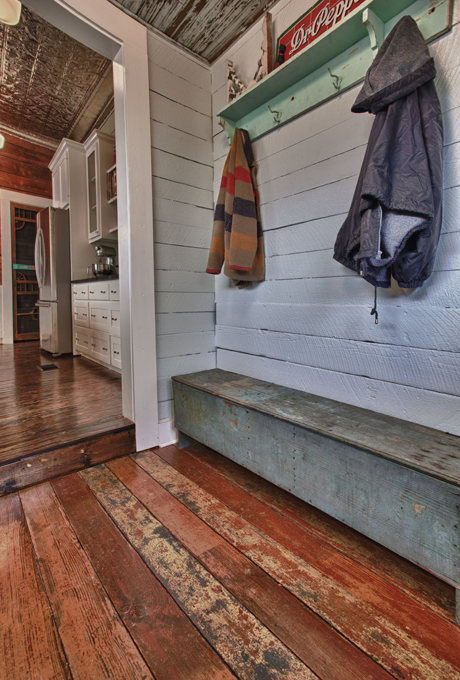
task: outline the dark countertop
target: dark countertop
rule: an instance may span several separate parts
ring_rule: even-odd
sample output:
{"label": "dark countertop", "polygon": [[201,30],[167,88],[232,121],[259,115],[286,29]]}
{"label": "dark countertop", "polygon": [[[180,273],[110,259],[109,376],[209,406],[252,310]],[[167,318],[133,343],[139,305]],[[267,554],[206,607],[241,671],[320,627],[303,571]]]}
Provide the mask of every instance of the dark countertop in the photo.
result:
{"label": "dark countertop", "polygon": [[95,277],[95,276],[77,280],[71,280],[71,284],[88,283],[99,281],[107,281],[116,280],[120,279],[118,274],[114,274],[112,275],[103,275]]}

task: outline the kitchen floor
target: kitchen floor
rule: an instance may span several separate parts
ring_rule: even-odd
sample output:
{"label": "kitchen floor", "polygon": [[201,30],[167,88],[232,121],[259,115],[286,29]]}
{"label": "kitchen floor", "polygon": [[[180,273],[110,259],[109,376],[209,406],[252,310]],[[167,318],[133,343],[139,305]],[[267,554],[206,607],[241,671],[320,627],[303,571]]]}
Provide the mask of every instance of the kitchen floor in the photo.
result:
{"label": "kitchen floor", "polygon": [[38,341],[0,345],[0,494],[13,490],[101,461],[97,456],[106,455],[111,446],[115,456],[133,452],[134,424],[122,416],[121,379],[119,374],[84,358],[65,355],[55,358],[40,350]]}
{"label": "kitchen floor", "polygon": [[453,680],[460,678],[460,629],[454,622],[454,589],[347,527],[196,442],[182,452],[175,445],[120,458],[0,498],[0,678],[9,680],[65,678],[127,680],[131,679],[184,680],[305,680]]}

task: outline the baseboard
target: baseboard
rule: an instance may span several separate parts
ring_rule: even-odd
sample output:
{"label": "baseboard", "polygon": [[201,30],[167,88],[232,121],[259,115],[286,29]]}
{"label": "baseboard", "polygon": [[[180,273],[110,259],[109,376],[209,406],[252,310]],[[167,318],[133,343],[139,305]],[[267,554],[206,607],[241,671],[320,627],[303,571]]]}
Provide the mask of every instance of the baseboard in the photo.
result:
{"label": "baseboard", "polygon": [[174,423],[173,419],[166,419],[159,422],[159,447],[164,447],[176,443],[178,440],[178,432],[173,423]]}

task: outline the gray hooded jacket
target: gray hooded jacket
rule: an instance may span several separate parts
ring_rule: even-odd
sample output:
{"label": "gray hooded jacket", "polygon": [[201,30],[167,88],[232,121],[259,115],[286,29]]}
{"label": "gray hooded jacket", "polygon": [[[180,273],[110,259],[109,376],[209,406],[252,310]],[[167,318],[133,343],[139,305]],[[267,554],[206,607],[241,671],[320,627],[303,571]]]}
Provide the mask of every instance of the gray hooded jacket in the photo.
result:
{"label": "gray hooded jacket", "polygon": [[349,213],[337,236],[333,257],[344,265],[358,272],[368,281],[378,287],[391,287],[391,274],[401,287],[420,287],[431,273],[441,228],[442,192],[442,158],[443,138],[441,109],[433,81],[436,71],[425,42],[414,20],[407,15],[398,23],[387,37],[366,76],[364,85],[352,109],[353,112],[370,112],[376,115],[371,132],[366,153]]}

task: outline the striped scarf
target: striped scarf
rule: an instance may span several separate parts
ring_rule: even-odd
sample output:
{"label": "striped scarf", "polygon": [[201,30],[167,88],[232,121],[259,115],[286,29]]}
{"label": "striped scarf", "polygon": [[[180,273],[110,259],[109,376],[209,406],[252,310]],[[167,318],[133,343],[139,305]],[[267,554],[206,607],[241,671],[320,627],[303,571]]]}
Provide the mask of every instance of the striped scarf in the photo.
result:
{"label": "striped scarf", "polygon": [[264,261],[263,233],[261,228],[255,179],[255,164],[249,137],[246,130],[235,129],[232,145],[224,167],[220,190],[215,211],[213,231],[208,263],[206,271],[211,274],[219,274],[224,262],[224,274],[233,280],[234,284],[243,287],[251,282],[264,280]]}

